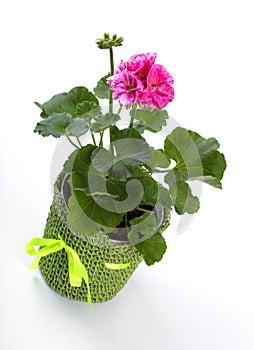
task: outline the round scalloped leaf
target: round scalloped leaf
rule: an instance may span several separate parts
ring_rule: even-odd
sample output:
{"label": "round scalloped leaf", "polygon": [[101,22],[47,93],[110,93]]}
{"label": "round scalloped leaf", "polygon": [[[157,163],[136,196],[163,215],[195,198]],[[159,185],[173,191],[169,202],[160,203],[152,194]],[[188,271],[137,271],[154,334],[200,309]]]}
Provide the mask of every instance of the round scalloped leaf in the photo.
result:
{"label": "round scalloped leaf", "polygon": [[72,89],[67,93],[62,93],[55,95],[49,100],[45,103],[41,104],[37,102],[35,104],[42,110],[41,117],[46,118],[54,113],[61,113],[65,112],[71,114],[73,118],[80,116],[80,105],[86,101],[86,112],[90,111],[93,108],[99,104],[98,100],[97,100],[96,96],[85,87],[80,86]]}
{"label": "round scalloped leaf", "polygon": [[167,156],[176,161],[176,166],[168,172],[168,173],[165,177],[165,181],[170,185],[176,181],[195,180],[200,180],[217,188],[222,188],[220,181],[222,179],[226,166],[225,156],[217,150],[219,148],[219,144],[217,140],[213,138],[206,139],[195,132],[179,127],[174,129],[170,135],[168,135],[165,141],[165,149]]}
{"label": "round scalloped leaf", "polygon": [[156,262],[159,262],[162,258],[167,248],[166,242],[161,233],[158,232],[148,239],[140,243],[135,245],[138,251],[142,254],[145,261],[148,266],[152,265]]}
{"label": "round scalloped leaf", "polygon": [[46,136],[52,136],[58,138],[66,133],[66,129],[69,125],[72,120],[72,116],[70,114],[66,113],[53,113],[52,115],[45,119],[44,119],[38,123],[37,124],[35,129],[34,132],[38,132],[41,135],[45,137]]}
{"label": "round scalloped leaf", "polygon": [[172,201],[176,211],[180,216],[186,212],[190,214],[192,214],[198,211],[200,204],[198,197],[192,195],[192,193],[190,187],[186,182],[182,181],[177,181],[174,185],[170,187],[170,192]]}
{"label": "round scalloped leaf", "polygon": [[66,129],[66,131],[69,136],[73,136],[78,137],[83,135],[86,134],[89,129],[89,125],[87,121],[83,118],[74,118],[76,119],[72,119],[70,123]]}
{"label": "round scalloped leaf", "polygon": [[150,131],[155,133],[161,130],[163,126],[166,126],[166,119],[168,119],[168,114],[166,110],[156,109],[151,110],[149,109],[137,109],[135,113],[135,119],[139,121],[139,125],[143,125],[144,126]]}
{"label": "round scalloped leaf", "polygon": [[98,81],[96,88],[95,86],[94,90],[93,90],[96,96],[101,99],[107,99],[109,98],[109,94],[110,90],[109,85],[107,82],[107,78],[111,75],[109,74],[108,74],[104,76]]}

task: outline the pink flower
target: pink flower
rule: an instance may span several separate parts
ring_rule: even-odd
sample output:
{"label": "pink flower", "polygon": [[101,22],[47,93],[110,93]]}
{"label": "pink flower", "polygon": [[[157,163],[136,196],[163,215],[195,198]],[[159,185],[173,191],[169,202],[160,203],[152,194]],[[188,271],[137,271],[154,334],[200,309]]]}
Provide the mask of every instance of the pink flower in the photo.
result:
{"label": "pink flower", "polygon": [[138,74],[137,75],[142,81],[146,79],[149,72],[153,65],[154,65],[157,55],[156,53],[152,54],[150,53],[146,53],[148,54],[140,54],[132,56],[128,62],[127,63],[127,69],[134,73]]}
{"label": "pink flower", "polygon": [[115,75],[120,73],[125,70],[127,70],[127,62],[124,62],[122,59],[120,63],[120,64],[117,68],[116,70],[115,68],[114,75]]}
{"label": "pink flower", "polygon": [[107,81],[113,91],[113,99],[118,101],[120,105],[133,104],[137,102],[144,105],[147,105],[154,108],[163,108],[174,99],[174,80],[170,73],[162,66],[154,63],[158,54],[145,53],[147,54],[140,54],[132,56],[127,62],[121,61],[113,76],[107,79]]}
{"label": "pink flower", "polygon": [[142,104],[161,109],[163,108],[170,102],[174,99],[174,85],[173,87],[174,81],[172,76],[162,65],[155,64],[151,69],[147,77],[147,86],[144,90],[139,92],[138,101]]}
{"label": "pink flower", "polygon": [[118,100],[119,104],[122,105],[133,104],[137,102],[137,98],[138,90],[139,92],[142,88],[142,84],[140,80],[132,73],[126,70],[122,70],[124,71],[119,71],[119,73],[107,79],[107,81],[111,86],[111,90],[112,88],[113,92],[112,96],[114,100]]}
{"label": "pink flower", "polygon": [[126,62],[125,62],[121,60],[121,62],[117,69],[115,70],[115,74],[118,74],[124,70],[127,70],[137,75],[141,80],[146,78],[152,66],[155,62],[157,55],[156,53],[152,54],[151,53],[147,53],[145,54],[140,54],[131,56],[131,58]]}

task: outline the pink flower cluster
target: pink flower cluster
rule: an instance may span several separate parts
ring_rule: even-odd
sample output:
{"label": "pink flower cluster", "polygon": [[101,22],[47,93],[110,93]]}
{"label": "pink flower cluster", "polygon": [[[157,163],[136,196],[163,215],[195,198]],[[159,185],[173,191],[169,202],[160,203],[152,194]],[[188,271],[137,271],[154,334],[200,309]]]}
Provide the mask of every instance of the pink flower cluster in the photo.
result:
{"label": "pink flower cluster", "polygon": [[129,61],[125,62],[121,61],[120,65],[115,71],[114,75],[108,78],[107,81],[113,91],[112,98],[118,101],[120,105],[134,104],[134,103],[138,102],[142,105],[147,105],[154,108],[163,108],[174,99],[174,81],[172,75],[162,66],[158,64],[154,64],[157,54],[146,53],[148,54],[140,54],[132,56]]}

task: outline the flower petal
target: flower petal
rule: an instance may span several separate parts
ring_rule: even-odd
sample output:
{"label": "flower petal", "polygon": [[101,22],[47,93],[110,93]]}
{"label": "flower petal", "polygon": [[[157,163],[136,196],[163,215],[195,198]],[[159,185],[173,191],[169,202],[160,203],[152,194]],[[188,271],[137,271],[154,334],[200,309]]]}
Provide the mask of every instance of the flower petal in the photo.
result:
{"label": "flower petal", "polygon": [[143,85],[142,83],[135,74],[126,70],[124,70],[119,73],[111,77],[107,80],[110,85],[113,92],[112,96],[114,100],[118,100],[121,105],[132,104],[136,102],[137,100],[137,92],[143,89]]}
{"label": "flower petal", "polygon": [[138,97],[138,100],[141,104],[150,106],[151,107],[160,109],[166,107],[168,103],[172,101],[174,98],[174,86],[168,83],[162,83],[162,84],[156,87],[152,90],[151,91],[148,87],[145,91],[140,93]]}
{"label": "flower petal", "polygon": [[152,88],[161,84],[161,83],[165,83],[168,82],[172,84],[174,83],[173,77],[171,75],[162,65],[157,64],[153,66],[150,71],[147,78],[147,86],[151,88]]}
{"label": "flower petal", "polygon": [[127,63],[128,70],[129,70],[134,73],[138,73],[137,74],[142,80],[147,78],[148,75],[150,70],[154,64],[156,59],[157,55],[156,53],[150,54],[152,53],[147,53],[145,54],[140,54],[132,56],[131,57],[129,61]]}

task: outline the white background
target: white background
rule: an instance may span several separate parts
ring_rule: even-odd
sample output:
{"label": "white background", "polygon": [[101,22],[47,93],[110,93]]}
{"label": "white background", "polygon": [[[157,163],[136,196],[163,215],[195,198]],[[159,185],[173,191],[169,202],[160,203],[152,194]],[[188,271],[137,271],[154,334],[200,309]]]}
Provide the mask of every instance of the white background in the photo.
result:
{"label": "white background", "polygon": [[[12,0],[2,1],[0,10],[1,60],[0,70],[1,98],[0,150],[1,158],[1,235],[0,344],[1,350],[32,349],[118,349],[227,350],[254,349],[254,294],[253,271],[254,264],[253,195],[253,72],[253,19],[252,2],[246,0],[182,1],[120,1]],[[39,119],[39,111],[32,101],[44,102],[53,95],[83,84],[92,89],[98,79],[108,71],[108,54],[104,51],[98,50],[94,42],[105,30],[125,37],[124,46],[116,50],[116,64],[122,58],[127,60],[130,55],[149,51],[158,53],[157,62],[165,65],[175,78],[176,96],[168,111],[184,126],[194,130],[206,137],[215,136],[220,142],[228,162],[223,191],[204,186],[202,196],[201,209],[187,231],[177,236],[175,223],[164,233],[169,247],[162,262],[151,267],[141,264],[127,285],[113,301],[94,305],[92,315],[86,305],[64,299],[53,292],[46,286],[38,272],[28,270],[32,259],[24,253],[24,247],[31,237],[41,237],[51,201],[50,176],[51,161],[58,140],[42,137],[33,133],[34,126]]]}

